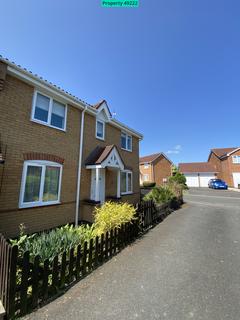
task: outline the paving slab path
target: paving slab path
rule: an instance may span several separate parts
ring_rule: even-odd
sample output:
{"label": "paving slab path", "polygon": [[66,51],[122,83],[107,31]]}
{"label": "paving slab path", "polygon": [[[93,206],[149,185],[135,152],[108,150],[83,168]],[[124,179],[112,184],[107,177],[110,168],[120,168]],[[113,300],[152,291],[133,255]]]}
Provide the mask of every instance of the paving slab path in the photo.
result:
{"label": "paving slab path", "polygon": [[25,319],[44,320],[42,319],[73,320],[131,320],[135,319],[148,320],[156,319],[179,320],[195,319],[200,320],[240,320],[240,194],[232,191],[217,191],[201,189],[189,190],[185,198],[186,203],[183,208],[170,215],[167,219],[112,259],[70,289],[62,296],[35,312],[25,317]]}

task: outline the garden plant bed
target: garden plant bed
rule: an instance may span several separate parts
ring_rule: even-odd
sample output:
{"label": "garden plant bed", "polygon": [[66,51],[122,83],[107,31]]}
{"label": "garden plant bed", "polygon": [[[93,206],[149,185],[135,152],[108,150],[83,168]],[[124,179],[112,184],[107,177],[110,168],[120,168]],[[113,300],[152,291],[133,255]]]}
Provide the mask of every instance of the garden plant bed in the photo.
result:
{"label": "garden plant bed", "polygon": [[79,245],[64,252],[60,255],[56,255],[51,262],[49,259],[41,261],[40,256],[31,257],[28,250],[20,257],[18,246],[11,246],[2,235],[0,238],[0,298],[6,311],[7,319],[22,316],[62,294],[67,289],[120,251],[125,247],[143,234],[150,228],[162,221],[166,216],[183,203],[181,197],[176,202],[170,202],[156,207],[152,201],[143,202],[137,206],[137,212],[136,216],[132,221],[122,225],[120,228],[116,228],[92,239],[89,242],[85,241],[83,245]]}

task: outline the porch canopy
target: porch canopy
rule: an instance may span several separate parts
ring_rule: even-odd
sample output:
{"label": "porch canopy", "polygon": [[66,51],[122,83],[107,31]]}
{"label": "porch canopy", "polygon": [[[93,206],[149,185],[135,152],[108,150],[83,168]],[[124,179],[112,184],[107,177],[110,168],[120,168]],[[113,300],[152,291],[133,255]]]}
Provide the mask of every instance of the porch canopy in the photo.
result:
{"label": "porch canopy", "polygon": [[110,146],[103,147],[97,146],[93,151],[86,160],[85,164],[87,169],[92,169],[91,182],[91,200],[103,203],[105,200],[105,169],[107,168],[112,170],[116,170],[117,174],[117,187],[116,194],[119,199],[121,195],[120,191],[120,187],[121,171],[124,170],[124,163],[120,155],[116,146],[114,145],[108,145]]}

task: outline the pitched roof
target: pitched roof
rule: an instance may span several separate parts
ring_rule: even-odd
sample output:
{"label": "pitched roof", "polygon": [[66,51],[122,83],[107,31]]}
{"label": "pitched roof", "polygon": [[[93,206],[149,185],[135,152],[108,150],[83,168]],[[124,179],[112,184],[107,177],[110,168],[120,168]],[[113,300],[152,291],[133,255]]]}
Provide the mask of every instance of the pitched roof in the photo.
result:
{"label": "pitched roof", "polygon": [[233,152],[236,149],[238,149],[238,147],[230,147],[228,148],[217,148],[211,149],[211,153],[212,151],[216,156],[220,158],[225,156],[229,153]]}
{"label": "pitched roof", "polygon": [[103,147],[97,146],[90,154],[86,160],[85,163],[86,166],[91,165],[97,165],[102,163],[108,156],[115,147],[116,149],[118,154],[123,164],[124,164],[123,160],[122,160],[121,156],[118,151],[117,147],[114,145],[108,145],[110,146]]}
{"label": "pitched roof", "polygon": [[217,172],[216,169],[214,165],[208,162],[197,162],[193,163],[179,163],[179,169],[181,173],[192,173],[209,172],[213,172],[213,173]]}
{"label": "pitched roof", "polygon": [[150,163],[157,159],[158,157],[162,156],[167,159],[171,164],[173,162],[169,159],[167,157],[164,153],[155,153],[157,154],[153,154],[146,156],[140,157],[139,162],[140,160],[140,164],[143,163]]}
{"label": "pitched roof", "polygon": [[108,145],[110,146],[103,147],[97,146],[91,153],[86,160],[85,164],[88,165],[94,165],[101,164],[107,157],[114,147],[114,145]]}
{"label": "pitched roof", "polygon": [[101,101],[94,105],[92,106],[96,109],[100,109],[99,108],[104,102],[107,102],[105,100],[101,100]]}

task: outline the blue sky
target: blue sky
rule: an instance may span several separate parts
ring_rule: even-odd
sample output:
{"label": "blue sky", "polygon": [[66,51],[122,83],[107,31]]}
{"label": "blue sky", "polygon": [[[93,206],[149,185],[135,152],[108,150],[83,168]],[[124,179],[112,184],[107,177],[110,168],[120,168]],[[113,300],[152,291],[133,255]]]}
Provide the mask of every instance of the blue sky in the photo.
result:
{"label": "blue sky", "polygon": [[107,100],[112,111],[116,112],[118,119],[144,134],[140,149],[142,155],[163,151],[175,162],[206,161],[210,148],[240,146],[240,4],[239,0],[140,0],[140,8],[101,8],[100,0],[43,0],[39,1],[23,0],[0,0],[0,53],[5,56],[60,86],[90,103],[95,103],[103,98]]}

